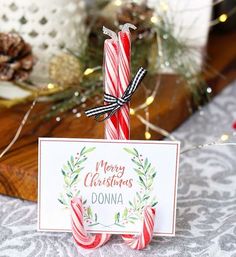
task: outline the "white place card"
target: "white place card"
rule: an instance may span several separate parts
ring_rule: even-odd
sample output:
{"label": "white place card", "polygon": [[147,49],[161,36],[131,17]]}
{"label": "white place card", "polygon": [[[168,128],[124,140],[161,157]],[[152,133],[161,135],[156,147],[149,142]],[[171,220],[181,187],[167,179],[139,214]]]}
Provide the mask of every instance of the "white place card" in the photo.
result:
{"label": "white place card", "polygon": [[39,174],[38,197],[38,231],[71,231],[70,214],[70,201],[72,197],[81,197],[84,204],[84,215],[85,227],[89,233],[138,234],[142,228],[142,210],[147,205],[156,207],[156,216],[154,234],[164,236],[175,236],[175,223],[179,154],[180,142],[154,141],[120,141],[55,138],[39,138]]}

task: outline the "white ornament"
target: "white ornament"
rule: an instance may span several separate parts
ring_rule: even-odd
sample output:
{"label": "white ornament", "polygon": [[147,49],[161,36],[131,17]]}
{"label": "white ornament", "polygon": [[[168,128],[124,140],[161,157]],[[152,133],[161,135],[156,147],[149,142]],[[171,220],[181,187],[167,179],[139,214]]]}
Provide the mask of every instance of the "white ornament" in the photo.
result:
{"label": "white ornament", "polygon": [[48,71],[48,64],[50,59],[53,55],[57,54],[66,49],[70,49],[79,52],[84,44],[85,27],[84,23],[85,17],[85,4],[83,0],[42,0],[38,1],[32,0],[0,0],[0,28],[1,32],[18,32],[24,39],[24,40],[32,45],[34,54],[38,60],[31,77],[36,82],[49,82]]}

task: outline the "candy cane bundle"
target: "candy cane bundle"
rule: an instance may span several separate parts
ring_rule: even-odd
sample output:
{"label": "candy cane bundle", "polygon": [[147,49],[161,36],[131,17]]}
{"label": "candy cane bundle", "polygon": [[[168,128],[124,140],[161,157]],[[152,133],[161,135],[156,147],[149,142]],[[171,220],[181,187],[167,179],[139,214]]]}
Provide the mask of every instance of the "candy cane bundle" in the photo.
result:
{"label": "candy cane bundle", "polygon": [[[104,47],[104,88],[106,93],[109,98],[116,99],[113,101],[125,101],[121,99],[125,92],[130,82],[130,66],[131,40],[129,28],[136,29],[132,24],[126,23],[128,24],[123,25],[122,30],[118,33],[118,37],[114,32],[106,28],[103,28],[103,32],[112,38],[105,40]],[[71,210],[72,232],[76,243],[83,248],[88,249],[92,249],[97,248],[105,244],[110,239],[111,235],[109,234],[102,234],[88,235],[84,227],[83,214],[83,207],[82,200],[78,198],[71,199]],[[120,110],[105,120],[105,138],[113,140],[116,139],[130,140],[129,104],[125,102],[120,106]],[[152,239],[154,227],[155,215],[155,209],[149,206],[146,206],[143,211],[143,224],[141,233],[138,235],[121,235],[122,238],[129,247],[133,249],[140,250],[146,247]],[[94,109],[101,111],[101,107],[97,107],[85,112],[87,116],[93,115]],[[140,68],[138,72],[140,76],[137,76],[138,79],[143,77],[146,72],[143,68]],[[110,108],[105,105],[105,109]]]}

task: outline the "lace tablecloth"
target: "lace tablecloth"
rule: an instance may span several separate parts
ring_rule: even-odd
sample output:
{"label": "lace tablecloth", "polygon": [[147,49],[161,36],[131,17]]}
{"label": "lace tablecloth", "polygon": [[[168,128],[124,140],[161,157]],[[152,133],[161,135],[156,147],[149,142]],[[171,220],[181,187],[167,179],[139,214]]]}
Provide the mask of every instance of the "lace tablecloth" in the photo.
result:
{"label": "lace tablecloth", "polygon": [[[179,256],[183,257],[192,256],[205,256],[220,257],[227,256],[236,257],[236,146],[223,146],[219,147],[210,147],[200,150],[192,151],[181,155],[178,189],[176,236],[172,238],[164,237],[154,238],[151,244],[143,251],[132,251],[123,243],[119,237],[115,236],[102,248],[95,250],[83,250],[75,246],[70,233],[40,233],[36,231],[37,213],[37,205],[31,202],[15,199],[0,195],[0,257],[38,257],[42,256],[55,257],[77,257],[81,256],[98,257],[107,257],[124,256],[128,257]],[[182,149],[192,145],[208,142],[226,131],[230,131],[233,120],[236,120],[236,81],[209,104],[200,111],[196,113],[176,131],[172,134],[182,141]]]}

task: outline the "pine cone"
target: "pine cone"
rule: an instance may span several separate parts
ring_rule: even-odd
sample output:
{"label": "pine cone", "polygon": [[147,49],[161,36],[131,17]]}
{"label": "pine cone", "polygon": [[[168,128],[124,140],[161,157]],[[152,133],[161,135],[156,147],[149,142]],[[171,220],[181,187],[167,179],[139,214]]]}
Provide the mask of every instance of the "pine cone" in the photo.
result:
{"label": "pine cone", "polygon": [[18,34],[12,33],[0,33],[0,80],[5,81],[16,80],[20,80],[22,81],[28,79],[29,75],[32,70],[35,63],[35,59],[32,53],[32,49],[30,45],[23,40]]}

